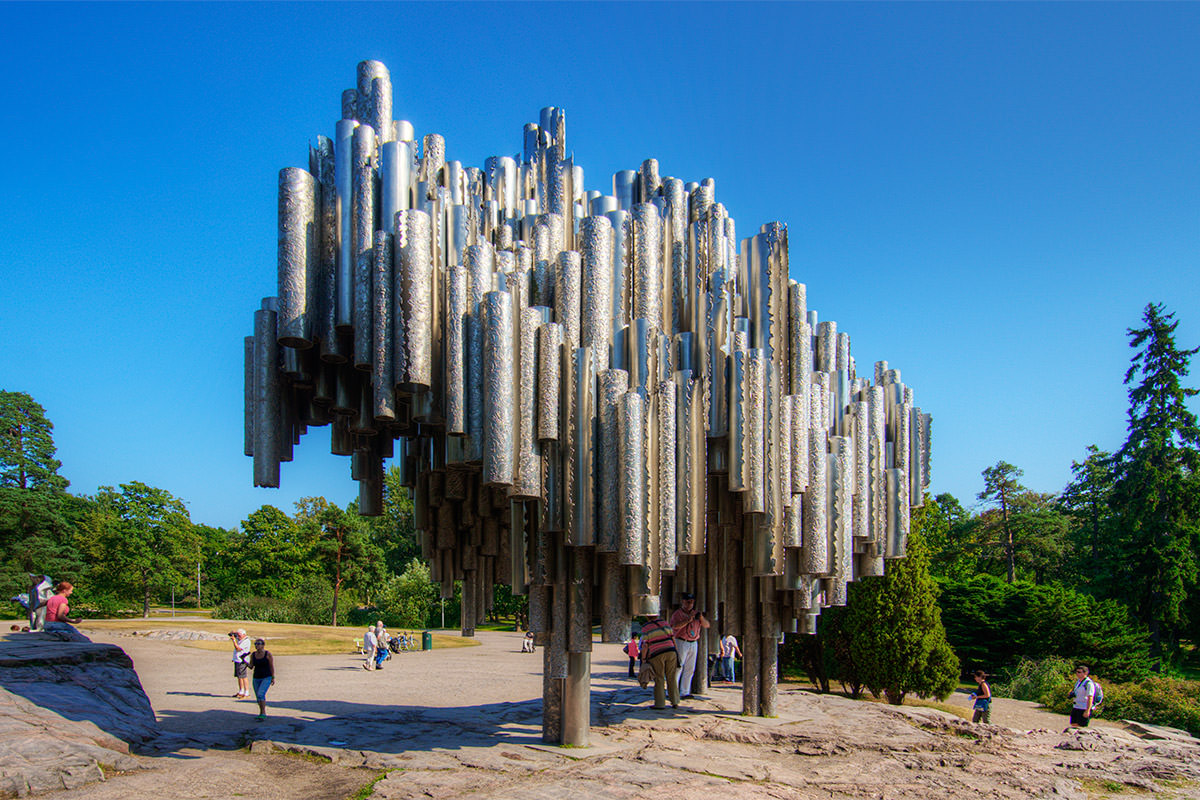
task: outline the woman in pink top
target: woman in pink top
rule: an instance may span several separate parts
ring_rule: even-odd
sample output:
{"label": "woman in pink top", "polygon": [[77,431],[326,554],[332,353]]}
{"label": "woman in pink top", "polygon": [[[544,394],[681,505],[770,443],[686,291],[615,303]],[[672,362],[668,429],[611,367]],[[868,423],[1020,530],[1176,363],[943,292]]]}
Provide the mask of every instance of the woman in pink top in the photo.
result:
{"label": "woman in pink top", "polygon": [[46,617],[45,630],[49,631],[57,629],[61,630],[61,623],[78,623],[81,619],[69,617],[68,597],[73,593],[73,584],[63,580],[55,588],[55,594],[46,601]]}

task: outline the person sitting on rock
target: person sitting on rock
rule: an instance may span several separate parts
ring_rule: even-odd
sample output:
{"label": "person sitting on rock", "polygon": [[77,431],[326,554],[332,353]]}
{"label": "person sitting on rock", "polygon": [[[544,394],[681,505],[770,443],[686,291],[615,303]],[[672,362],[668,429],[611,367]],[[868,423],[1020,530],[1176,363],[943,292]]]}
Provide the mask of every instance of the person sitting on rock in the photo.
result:
{"label": "person sitting on rock", "polygon": [[55,588],[55,593],[46,601],[46,613],[44,630],[49,631],[62,630],[74,632],[71,623],[79,623],[81,618],[73,618],[69,616],[70,609],[68,603],[68,598],[73,592],[74,587],[70,582],[62,581]]}

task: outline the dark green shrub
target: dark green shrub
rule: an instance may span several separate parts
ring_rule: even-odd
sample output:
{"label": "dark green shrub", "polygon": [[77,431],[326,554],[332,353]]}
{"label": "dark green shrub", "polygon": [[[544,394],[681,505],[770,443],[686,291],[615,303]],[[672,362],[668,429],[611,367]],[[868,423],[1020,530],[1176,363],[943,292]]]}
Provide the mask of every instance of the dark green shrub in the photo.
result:
{"label": "dark green shrub", "polygon": [[330,625],[332,616],[333,590],[330,584],[324,577],[311,576],[303,579],[289,598],[288,603],[292,610],[292,617],[289,621],[299,624],[320,625]]}
{"label": "dark green shrub", "polygon": [[940,604],[947,637],[966,670],[981,668],[1001,675],[1016,667],[1022,658],[1038,660],[1053,656],[1092,665],[1094,671],[1119,681],[1140,680],[1151,673],[1147,630],[1133,620],[1126,608],[1116,601],[1104,601],[1064,587],[1019,581],[1009,584],[994,576],[982,575],[964,581],[940,580]]}
{"label": "dark green shrub", "polygon": [[229,598],[214,609],[214,617],[222,619],[255,621],[277,623],[290,623],[294,621],[294,610],[289,603],[278,598],[256,597]]}

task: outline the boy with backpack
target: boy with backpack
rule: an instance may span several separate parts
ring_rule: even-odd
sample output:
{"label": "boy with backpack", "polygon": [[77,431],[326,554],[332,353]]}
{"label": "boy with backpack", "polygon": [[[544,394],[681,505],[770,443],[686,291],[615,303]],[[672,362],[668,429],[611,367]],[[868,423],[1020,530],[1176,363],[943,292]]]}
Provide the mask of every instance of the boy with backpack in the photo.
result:
{"label": "boy with backpack", "polygon": [[1074,671],[1075,683],[1070,696],[1073,700],[1073,706],[1070,717],[1070,728],[1079,728],[1088,727],[1091,718],[1097,707],[1103,700],[1103,693],[1098,683],[1089,677],[1089,668],[1085,665],[1078,665]]}

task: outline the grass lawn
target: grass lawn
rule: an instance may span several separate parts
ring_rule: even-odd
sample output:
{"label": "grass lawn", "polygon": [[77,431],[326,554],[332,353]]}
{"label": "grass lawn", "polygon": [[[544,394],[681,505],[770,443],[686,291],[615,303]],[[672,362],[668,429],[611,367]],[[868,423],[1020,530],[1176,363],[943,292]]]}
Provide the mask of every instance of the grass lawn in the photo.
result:
{"label": "grass lawn", "polygon": [[[116,632],[145,632],[157,630],[194,630],[223,635],[234,629],[243,627],[252,639],[261,636],[267,640],[267,648],[279,655],[329,654],[355,652],[354,640],[362,636],[363,628],[299,625],[229,620],[172,619],[168,616],[131,619],[88,619],[77,626],[84,631],[93,630]],[[446,648],[478,646],[475,640],[448,633],[433,633],[433,647],[439,649]],[[229,650],[231,646],[225,638],[220,641],[181,641],[180,644],[206,650],[221,651]]]}

